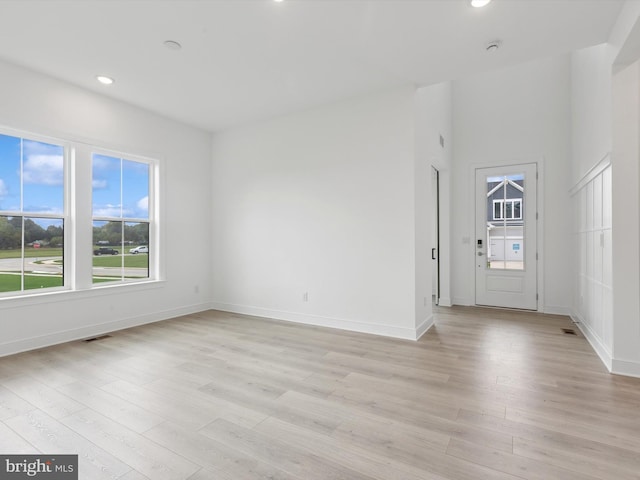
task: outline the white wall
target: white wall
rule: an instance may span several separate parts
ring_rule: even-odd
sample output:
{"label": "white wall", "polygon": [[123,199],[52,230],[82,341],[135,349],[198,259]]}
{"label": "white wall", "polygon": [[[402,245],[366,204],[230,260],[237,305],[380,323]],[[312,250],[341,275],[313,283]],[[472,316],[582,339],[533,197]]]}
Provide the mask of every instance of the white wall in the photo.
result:
{"label": "white wall", "polygon": [[424,327],[416,326],[414,173],[415,169],[414,124],[414,88],[406,88],[346,101],[253,125],[234,129],[214,136],[212,190],[213,220],[213,306],[218,309],[413,339]]}
{"label": "white wall", "polygon": [[[431,292],[431,269],[434,263],[431,259],[431,253],[434,221],[432,217],[434,192],[422,191],[419,186],[430,185],[431,167],[435,167],[439,171],[440,181],[440,299],[439,304],[443,306],[451,306],[451,259],[450,240],[452,152],[453,139],[452,124],[452,85],[450,81],[417,89],[416,95],[416,249],[416,274],[416,307],[419,312],[423,306],[425,292]],[[418,267],[430,265],[424,272]],[[444,148],[440,143],[441,134],[444,139]],[[428,221],[428,226],[423,222]]]}
{"label": "white wall", "polygon": [[613,76],[613,139],[612,158],[613,168],[612,183],[613,197],[612,201],[613,213],[613,284],[614,290],[613,321],[613,353],[612,372],[640,376],[640,193],[640,62],[639,60]]}
{"label": "white wall", "polygon": [[544,289],[539,305],[543,311],[554,313],[569,313],[571,290],[572,226],[568,179],[570,178],[570,60],[566,55],[531,62],[514,67],[477,75],[453,82],[453,122],[454,142],[452,202],[452,290],[454,304],[475,304],[473,195],[474,189],[473,166],[491,166],[521,163],[542,162],[544,192],[539,192],[538,200],[544,202],[539,229],[538,249],[542,252],[541,276]]}
{"label": "white wall", "polygon": [[[574,185],[575,230],[578,237],[586,235],[584,242],[591,236],[595,236],[581,248],[573,275],[575,287],[572,315],[608,368],[616,373],[640,376],[640,263],[640,228],[638,191],[640,184],[638,169],[638,119],[639,111],[638,98],[640,86],[637,67],[626,68],[632,59],[640,59],[639,38],[640,1],[626,1],[607,43],[572,53],[572,179]],[[601,208],[603,216],[602,231],[604,239],[601,247],[598,221]],[[610,161],[612,166],[601,173],[601,166]],[[608,292],[611,288],[611,303]]]}
{"label": "white wall", "polygon": [[602,44],[573,52],[571,58],[572,79],[571,90],[572,124],[572,153],[571,186],[576,185],[585,174],[611,151],[611,69],[612,47],[608,44]]}
{"label": "white wall", "polygon": [[609,164],[612,145],[612,59],[615,49],[607,43],[573,52],[571,61],[572,73],[572,159],[571,182],[573,195],[575,250],[574,292],[571,315],[608,368],[612,369],[614,320],[613,316],[612,237],[612,168]]}
{"label": "white wall", "polygon": [[[93,292],[66,292],[32,298],[0,299],[0,355],[106,332],[132,325],[166,318],[208,308],[210,292],[210,256],[207,245],[212,235],[209,222],[210,188],[210,135],[192,128],[36,73],[6,64],[0,64],[1,87],[0,92],[0,125],[28,132],[83,142],[128,153],[157,158],[161,161],[162,250],[164,261],[164,282],[145,286],[112,287]],[[91,235],[89,230],[79,235]]]}

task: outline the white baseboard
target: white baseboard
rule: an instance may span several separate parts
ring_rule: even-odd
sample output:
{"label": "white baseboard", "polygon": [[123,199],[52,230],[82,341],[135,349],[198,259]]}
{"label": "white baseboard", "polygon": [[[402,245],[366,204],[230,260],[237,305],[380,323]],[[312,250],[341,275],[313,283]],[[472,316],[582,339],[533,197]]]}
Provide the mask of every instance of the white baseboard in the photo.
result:
{"label": "white baseboard", "polygon": [[581,316],[576,312],[572,310],[570,315],[572,319],[576,324],[610,373],[627,376],[640,378],[640,362],[617,359],[613,358],[612,355],[590,328],[583,320]]}
{"label": "white baseboard", "polygon": [[451,307],[452,305],[452,303],[451,298],[447,297],[442,297],[439,299],[438,306],[445,307]]}
{"label": "white baseboard", "polygon": [[628,376],[640,378],[640,362],[629,361],[614,359],[611,371],[611,373]]}
{"label": "white baseboard", "polygon": [[434,319],[433,314],[430,314],[416,329],[416,340],[417,340],[423,336],[434,324]]}
{"label": "white baseboard", "polygon": [[570,316],[571,318],[583,334],[603,363],[608,370],[608,371],[613,373],[613,359],[611,354],[608,350],[602,343],[600,339],[589,327],[578,313],[572,310],[571,309]]}
{"label": "white baseboard", "polygon": [[559,306],[555,306],[545,305],[543,308],[543,313],[547,314],[558,315],[571,316],[571,310],[569,307]]}
{"label": "white baseboard", "polygon": [[205,311],[210,309],[209,303],[203,303],[142,315],[100,324],[89,325],[78,328],[19,340],[5,343],[0,343],[0,357],[68,342],[97,336],[124,329],[190,314]]}
{"label": "white baseboard", "polygon": [[453,297],[452,301],[453,300],[452,304],[455,305],[466,306],[470,306],[475,305],[475,300],[469,298],[463,297]]}
{"label": "white baseboard", "polygon": [[258,307],[224,303],[220,302],[211,302],[210,308],[216,310],[280,320],[296,323],[325,327],[391,337],[412,340],[417,340],[419,337],[418,332],[424,329],[423,333],[430,327],[429,320],[432,322],[432,318],[427,319],[417,328],[400,327],[391,325],[376,324],[353,320],[336,318],[292,312],[275,310]]}

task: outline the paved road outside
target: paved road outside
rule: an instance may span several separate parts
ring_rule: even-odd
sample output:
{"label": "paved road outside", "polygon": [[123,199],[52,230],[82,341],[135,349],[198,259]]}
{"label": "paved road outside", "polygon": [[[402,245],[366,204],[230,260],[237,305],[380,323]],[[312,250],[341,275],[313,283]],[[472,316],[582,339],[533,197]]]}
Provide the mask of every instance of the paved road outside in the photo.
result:
{"label": "paved road outside", "polygon": [[[61,260],[61,257],[40,257],[36,258],[26,258],[24,268],[25,272],[45,274],[54,274],[61,275],[63,271],[62,265],[55,262]],[[10,258],[8,259],[0,259],[0,273],[14,273],[22,271],[22,259],[18,258]],[[120,275],[120,269],[111,267],[93,267],[93,276],[109,276]],[[138,277],[145,278],[149,275],[146,268],[124,268],[124,277]]]}

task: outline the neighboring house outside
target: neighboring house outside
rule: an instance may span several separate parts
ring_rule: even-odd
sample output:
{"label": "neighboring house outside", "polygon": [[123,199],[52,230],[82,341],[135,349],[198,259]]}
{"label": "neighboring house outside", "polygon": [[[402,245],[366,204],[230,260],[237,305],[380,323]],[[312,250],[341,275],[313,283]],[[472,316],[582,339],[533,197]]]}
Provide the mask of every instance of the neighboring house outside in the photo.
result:
{"label": "neighboring house outside", "polygon": [[487,182],[487,241],[488,249],[487,254],[490,268],[522,269],[524,256],[524,180],[522,175],[512,175],[510,176],[489,178]]}

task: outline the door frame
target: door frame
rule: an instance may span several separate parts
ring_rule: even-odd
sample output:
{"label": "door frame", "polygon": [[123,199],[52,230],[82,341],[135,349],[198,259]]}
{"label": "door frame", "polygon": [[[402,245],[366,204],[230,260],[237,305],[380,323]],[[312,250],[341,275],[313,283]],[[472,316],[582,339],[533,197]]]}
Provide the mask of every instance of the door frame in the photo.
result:
{"label": "door frame", "polygon": [[545,161],[544,157],[527,157],[529,158],[505,159],[488,162],[473,163],[469,165],[467,185],[467,191],[470,192],[467,204],[471,214],[468,220],[468,258],[466,270],[473,280],[470,285],[469,298],[472,299],[471,305],[475,305],[476,282],[475,278],[476,260],[476,248],[474,239],[476,234],[476,170],[484,168],[515,166],[526,164],[536,164],[538,176],[536,184],[537,208],[538,217],[537,224],[536,240],[538,256],[537,267],[537,284],[538,296],[537,311],[541,313],[545,312],[544,266],[544,214],[545,208],[544,185],[545,171],[544,167]]}
{"label": "door frame", "polygon": [[[435,203],[432,207],[435,218],[432,218],[432,225],[435,229],[434,235],[431,236],[435,238],[435,246],[432,245],[431,250],[431,259],[436,261],[436,285],[435,304],[436,306],[440,305],[441,286],[440,269],[440,219],[441,215],[440,210],[440,171],[433,165],[431,165],[432,183],[432,188],[435,187],[435,191],[432,191],[432,198],[435,198]],[[435,258],[432,257],[435,248]],[[433,179],[435,179],[435,186],[433,184]]]}

